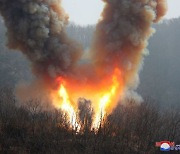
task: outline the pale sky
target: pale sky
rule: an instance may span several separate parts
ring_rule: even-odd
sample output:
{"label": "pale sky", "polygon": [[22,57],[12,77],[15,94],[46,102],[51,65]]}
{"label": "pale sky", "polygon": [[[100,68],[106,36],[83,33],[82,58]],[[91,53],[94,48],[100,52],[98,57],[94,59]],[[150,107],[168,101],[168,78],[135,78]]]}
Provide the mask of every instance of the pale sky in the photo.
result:
{"label": "pale sky", "polygon": [[[62,0],[65,11],[69,14],[70,20],[71,21],[77,24],[81,25],[96,24],[98,20],[103,9],[103,2],[100,0]],[[180,16],[180,0],[167,0],[168,2],[168,12],[165,18],[171,19],[172,18],[176,18]]]}

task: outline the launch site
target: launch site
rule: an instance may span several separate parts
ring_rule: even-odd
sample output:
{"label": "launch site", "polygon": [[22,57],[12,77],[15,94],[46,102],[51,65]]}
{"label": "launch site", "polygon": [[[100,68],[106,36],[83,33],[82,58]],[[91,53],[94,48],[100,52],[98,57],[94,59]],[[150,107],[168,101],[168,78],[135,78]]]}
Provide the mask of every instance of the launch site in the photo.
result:
{"label": "launch site", "polygon": [[180,153],[180,42],[180,0],[174,0],[0,0],[0,153],[5,154],[143,154]]}

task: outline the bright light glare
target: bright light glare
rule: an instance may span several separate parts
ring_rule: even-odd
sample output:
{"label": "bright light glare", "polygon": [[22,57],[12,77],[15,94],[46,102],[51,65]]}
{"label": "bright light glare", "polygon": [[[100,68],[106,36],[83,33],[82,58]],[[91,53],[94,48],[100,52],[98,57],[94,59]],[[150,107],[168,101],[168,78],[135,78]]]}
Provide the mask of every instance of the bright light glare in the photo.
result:
{"label": "bright light glare", "polygon": [[104,7],[104,3],[100,0],[63,0],[62,3],[63,6],[66,12],[69,14],[70,20],[71,21],[77,24],[82,25],[96,24],[101,15],[101,13]]}

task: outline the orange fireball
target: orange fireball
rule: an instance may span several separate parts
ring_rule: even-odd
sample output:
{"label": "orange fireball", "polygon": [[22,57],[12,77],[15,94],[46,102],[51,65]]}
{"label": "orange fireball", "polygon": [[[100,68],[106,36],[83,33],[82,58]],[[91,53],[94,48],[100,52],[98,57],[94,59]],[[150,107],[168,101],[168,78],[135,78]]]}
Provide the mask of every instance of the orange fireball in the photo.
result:
{"label": "orange fireball", "polygon": [[57,91],[53,100],[55,106],[63,111],[68,114],[69,120],[73,127],[80,127],[79,121],[77,116],[78,110],[78,99],[81,97],[91,100],[94,113],[92,128],[93,128],[97,129],[99,126],[101,121],[104,117],[106,114],[110,114],[116,105],[123,91],[123,82],[120,69],[119,68],[115,68],[112,74],[103,78],[103,79],[97,82],[91,81],[91,79],[89,79],[85,82],[83,81],[79,81],[75,79],[65,78],[60,77],[56,80],[60,86],[59,87]]}

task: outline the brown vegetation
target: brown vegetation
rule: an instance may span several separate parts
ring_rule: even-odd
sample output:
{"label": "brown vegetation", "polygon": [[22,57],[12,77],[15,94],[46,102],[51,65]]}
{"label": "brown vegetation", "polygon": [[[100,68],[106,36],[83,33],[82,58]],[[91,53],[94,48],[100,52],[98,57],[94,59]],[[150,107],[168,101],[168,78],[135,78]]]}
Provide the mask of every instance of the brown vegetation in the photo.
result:
{"label": "brown vegetation", "polygon": [[[163,111],[157,107],[153,101],[147,100],[143,103],[137,106],[131,99],[126,105],[119,105],[111,116],[107,116],[106,120],[102,120],[102,124],[97,132],[87,129],[88,125],[79,133],[68,128],[68,124],[65,116],[59,111],[54,109],[53,111],[44,111],[38,101],[29,101],[25,106],[17,107],[15,98],[11,89],[5,88],[1,88],[0,93],[0,153],[14,153],[12,154],[20,153],[24,154],[33,153],[50,153],[57,154],[55,153],[67,154],[71,153],[74,154],[78,153],[87,154],[97,153],[108,154],[136,154],[150,154],[159,153],[159,149],[155,147],[155,142],[165,140],[175,141],[176,143],[180,143],[180,111],[176,108],[168,108],[167,110],[163,109]],[[83,115],[82,110],[80,115]]]}

